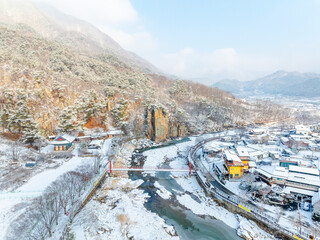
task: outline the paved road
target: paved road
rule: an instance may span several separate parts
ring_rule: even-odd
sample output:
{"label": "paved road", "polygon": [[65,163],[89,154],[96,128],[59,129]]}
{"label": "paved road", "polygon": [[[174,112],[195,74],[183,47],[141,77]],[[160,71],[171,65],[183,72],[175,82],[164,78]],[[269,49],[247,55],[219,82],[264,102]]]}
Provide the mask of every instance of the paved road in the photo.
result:
{"label": "paved road", "polygon": [[[192,163],[193,166],[197,169],[196,172],[197,174],[200,170],[202,174],[205,178],[202,182],[207,191],[210,192],[220,199],[227,202],[240,207],[245,207],[247,211],[258,219],[271,227],[276,229],[281,232],[295,239],[300,239],[292,236],[298,236],[302,239],[308,239],[308,235],[306,233],[302,234],[295,233],[284,228],[277,223],[279,221],[266,213],[270,211],[261,211],[261,208],[260,208],[250,201],[244,199],[228,190],[225,186],[218,181],[216,179],[213,172],[209,172],[205,167],[199,158],[196,154],[199,149],[205,144],[211,141],[219,139],[219,137],[209,138],[201,141],[189,150],[188,157],[188,161]],[[211,187],[206,184],[206,181],[210,182],[214,188]]]}

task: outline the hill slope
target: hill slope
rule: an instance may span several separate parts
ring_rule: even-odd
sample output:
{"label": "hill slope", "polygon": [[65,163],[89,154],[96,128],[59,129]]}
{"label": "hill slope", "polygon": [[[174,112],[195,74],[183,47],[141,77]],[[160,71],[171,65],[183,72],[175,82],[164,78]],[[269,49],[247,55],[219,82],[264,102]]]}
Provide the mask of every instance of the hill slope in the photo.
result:
{"label": "hill slope", "polygon": [[[262,122],[286,117],[287,112],[270,103],[253,105],[248,104],[221,90],[188,81],[172,81],[161,75],[149,74],[124,60],[112,51],[97,54],[93,51],[84,51],[81,44],[70,48],[70,44],[66,41],[57,41],[57,38],[47,37],[41,29],[48,29],[47,22],[42,22],[43,26],[39,23],[36,29],[30,25],[22,24],[0,24],[0,122],[1,130],[23,135],[25,141],[32,142],[40,135],[46,135],[58,132],[69,132],[78,133],[85,130],[94,128],[107,129],[114,127],[120,128],[127,134],[135,137],[146,136],[154,140],[159,141],[169,138],[211,131],[230,126],[240,126],[256,122]],[[36,20],[42,16],[34,16]],[[26,5],[26,9],[22,10],[29,13]]]}
{"label": "hill slope", "polygon": [[43,3],[34,3],[28,0],[0,0],[0,22],[11,24],[16,23],[23,23],[31,27],[40,35],[48,39],[60,42],[67,46],[87,54],[111,54],[115,56],[125,63],[140,70],[151,73],[159,72],[153,65],[136,55],[123,49],[120,45],[107,35],[92,25],[86,22],[60,12],[50,6]]}

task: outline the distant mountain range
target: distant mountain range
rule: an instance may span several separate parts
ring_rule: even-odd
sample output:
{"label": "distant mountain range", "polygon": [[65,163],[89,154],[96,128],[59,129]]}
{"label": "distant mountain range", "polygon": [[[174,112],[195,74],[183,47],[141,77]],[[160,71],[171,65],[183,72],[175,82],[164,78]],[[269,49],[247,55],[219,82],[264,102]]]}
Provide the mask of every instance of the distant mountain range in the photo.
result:
{"label": "distant mountain range", "polygon": [[268,95],[296,96],[307,97],[320,97],[320,74],[310,73],[289,72],[283,71],[278,71],[274,73],[265,77],[250,81],[226,80],[219,81],[212,85],[212,87],[216,87],[230,92],[234,94],[240,95],[244,95],[248,96],[265,94]]}

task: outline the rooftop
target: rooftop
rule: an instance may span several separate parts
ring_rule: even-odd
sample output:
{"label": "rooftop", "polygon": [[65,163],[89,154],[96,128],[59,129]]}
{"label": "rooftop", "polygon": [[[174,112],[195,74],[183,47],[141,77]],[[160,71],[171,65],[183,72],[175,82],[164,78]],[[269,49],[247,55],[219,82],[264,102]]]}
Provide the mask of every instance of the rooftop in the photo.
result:
{"label": "rooftop", "polygon": [[319,170],[315,168],[305,167],[290,165],[289,168],[289,172],[295,172],[299,173],[312,175],[319,176]]}
{"label": "rooftop", "polygon": [[237,162],[242,164],[242,161],[241,160],[235,153],[228,150],[227,149],[224,153],[227,160],[230,161]]}
{"label": "rooftop", "polygon": [[238,146],[237,145],[236,150],[238,154],[238,156],[243,157],[248,157],[249,155],[249,154],[246,148],[242,146]]}

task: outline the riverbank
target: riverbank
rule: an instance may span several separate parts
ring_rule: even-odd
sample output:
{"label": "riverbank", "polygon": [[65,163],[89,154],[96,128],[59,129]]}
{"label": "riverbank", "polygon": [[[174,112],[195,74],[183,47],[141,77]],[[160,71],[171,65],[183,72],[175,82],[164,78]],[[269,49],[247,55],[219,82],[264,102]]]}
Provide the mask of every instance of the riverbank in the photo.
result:
{"label": "riverbank", "polygon": [[[236,234],[241,222],[238,217],[219,206],[207,196],[198,183],[195,177],[190,177],[185,173],[161,173],[128,173],[129,179],[125,175],[107,178],[93,198],[76,217],[71,226],[71,231],[77,239],[126,239],[131,237],[135,239],[208,239],[219,240],[240,239]],[[167,166],[173,168],[186,167],[185,155],[189,147],[193,145],[198,141],[200,137],[191,137],[185,141],[147,150],[142,153],[145,158],[144,167],[152,167]],[[121,164],[130,165],[130,158],[136,144],[128,144],[118,155]],[[238,231],[241,236],[257,236],[251,232],[258,232],[262,237],[253,239],[271,239],[273,238],[254,225],[254,230],[250,229],[246,231],[242,226],[242,231]],[[124,159],[128,160],[124,163]]]}

